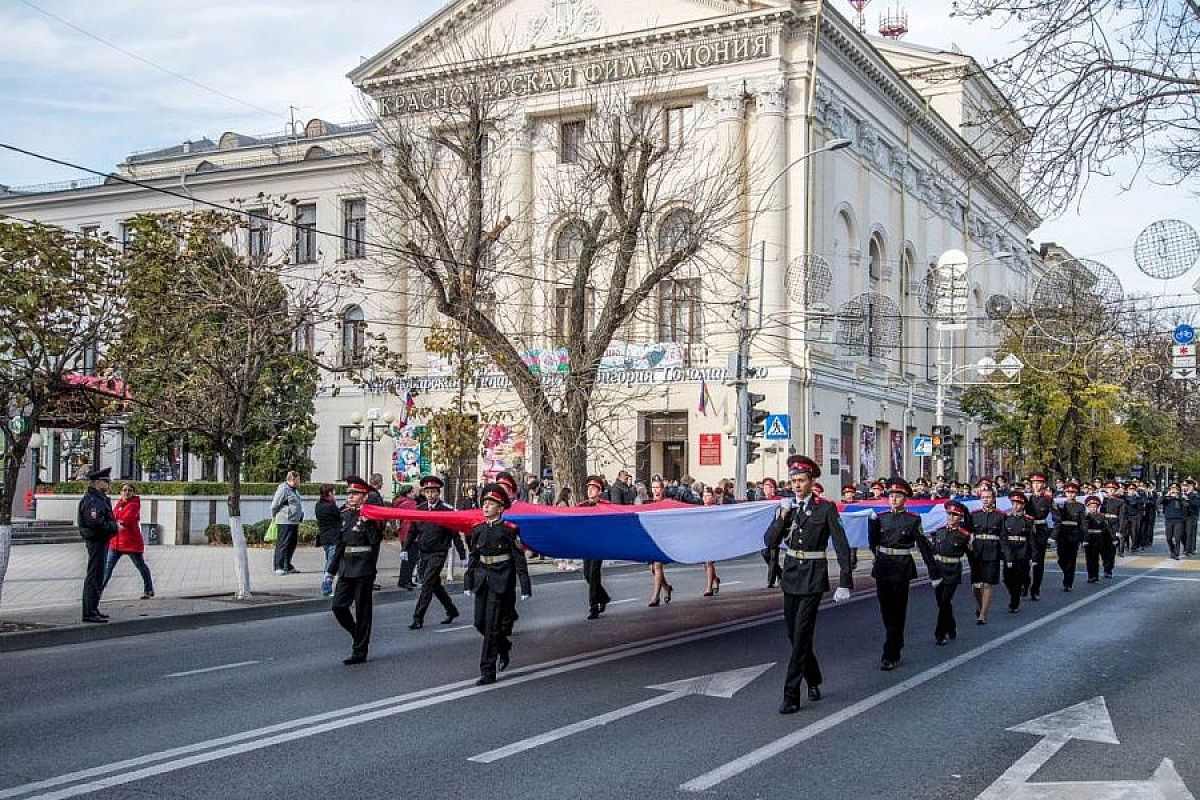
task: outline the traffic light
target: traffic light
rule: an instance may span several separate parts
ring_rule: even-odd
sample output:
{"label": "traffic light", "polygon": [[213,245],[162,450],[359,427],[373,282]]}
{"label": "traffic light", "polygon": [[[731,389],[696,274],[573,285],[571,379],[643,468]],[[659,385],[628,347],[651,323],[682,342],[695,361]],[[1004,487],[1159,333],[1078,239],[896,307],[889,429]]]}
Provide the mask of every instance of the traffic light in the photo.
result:
{"label": "traffic light", "polygon": [[758,452],[760,445],[758,441],[751,439],[747,439],[745,443],[746,459],[747,464],[755,462],[760,457]]}
{"label": "traffic light", "polygon": [[767,411],[755,407],[766,399],[765,395],[751,392],[747,392],[747,405],[748,415],[745,436],[750,440],[763,434],[765,430],[765,420],[769,415]]}

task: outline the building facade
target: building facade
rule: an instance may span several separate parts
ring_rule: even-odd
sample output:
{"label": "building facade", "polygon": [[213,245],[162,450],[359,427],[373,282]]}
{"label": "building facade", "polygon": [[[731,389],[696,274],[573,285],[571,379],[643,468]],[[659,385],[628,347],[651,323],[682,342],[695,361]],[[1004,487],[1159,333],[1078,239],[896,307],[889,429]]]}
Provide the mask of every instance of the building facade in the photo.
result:
{"label": "building facade", "polygon": [[[945,422],[960,436],[952,471],[962,479],[1003,470],[1003,455],[982,448],[978,426],[958,410],[956,384],[995,346],[994,309],[1026,297],[1040,263],[1025,237],[1041,222],[1020,196],[1011,162],[988,150],[996,138],[977,124],[979,108],[1003,107],[1003,98],[970,57],[864,36],[834,9],[822,4],[761,0],[458,0],[354,70],[349,77],[377,107],[377,123],[339,127],[316,120],[284,136],[250,137],[233,133],[127,159],[116,174],[139,181],[0,194],[0,213],[120,236],[122,220],[144,211],[188,209],[194,201],[251,203],[260,194],[291,197],[298,227],[261,231],[259,245],[314,273],[335,261],[361,262],[368,284],[347,299],[339,319],[316,326],[302,346],[352,359],[365,329],[382,335],[410,366],[404,375],[377,375],[363,386],[329,376],[317,399],[316,480],[392,466],[399,480],[431,465],[422,463],[421,439],[392,419],[406,417],[406,399],[423,408],[443,408],[458,397],[452,364],[424,350],[424,336],[439,318],[418,275],[397,269],[375,244],[386,239],[384,218],[370,192],[369,171],[389,158],[381,128],[398,119],[436,124],[474,91],[488,91],[506,102],[489,158],[506,181],[505,203],[518,210],[529,244],[513,268],[526,290],[513,325],[546,380],[564,366],[553,328],[562,306],[554,262],[572,255],[571,221],[554,217],[547,187],[569,175],[571,150],[587,130],[593,94],[602,88],[659,110],[680,132],[674,145],[700,159],[716,151],[739,171],[744,224],[727,232],[727,248],[708,262],[711,275],[678,275],[665,282],[604,356],[599,394],[607,405],[589,446],[591,469],[714,481],[733,474],[733,389],[728,385],[741,319],[712,311],[736,302],[745,283],[753,308],[750,391],[766,395],[760,407],[782,417],[747,474],[751,480],[783,473],[788,450],[810,453],[845,483],[883,475],[932,473],[933,461],[914,456],[914,443],[933,426],[939,374],[947,399]],[[485,369],[463,390],[490,415],[481,424],[481,459],[470,466],[482,474],[504,468],[536,473],[544,466],[543,448],[506,379]],[[968,264],[958,308],[966,330],[938,331],[933,268],[952,249],[965,252]],[[471,54],[490,46],[486,76]],[[670,214],[662,214],[653,235],[670,231]],[[686,170],[674,184],[686,203]]]}

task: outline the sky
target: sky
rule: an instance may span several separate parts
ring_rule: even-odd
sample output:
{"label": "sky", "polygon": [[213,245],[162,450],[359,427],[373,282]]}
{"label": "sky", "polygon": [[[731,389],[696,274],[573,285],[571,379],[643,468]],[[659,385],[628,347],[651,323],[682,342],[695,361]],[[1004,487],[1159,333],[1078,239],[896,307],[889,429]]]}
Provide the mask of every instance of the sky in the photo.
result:
{"label": "sky", "polygon": [[[284,131],[292,115],[301,122],[316,117],[339,123],[362,117],[361,102],[344,74],[439,10],[444,0],[183,0],[0,0],[0,141],[107,171],[129,154],[234,130],[251,135]],[[1179,218],[1200,229],[1200,205],[1193,191],[1119,173],[1115,178],[1093,180],[1071,211],[1048,221],[1030,236],[1034,242],[1056,241],[1079,256],[1097,259],[1115,270],[1127,291],[1179,297],[1174,303],[1200,301],[1190,285],[1200,276],[1200,267],[1169,283],[1148,278],[1135,267],[1134,243],[1141,230],[1158,219]],[[910,30],[906,42],[947,49],[954,46],[984,63],[1011,50],[1015,32],[950,17],[950,0],[905,0]],[[68,168],[0,151],[0,184],[23,186],[82,177]],[[896,7],[896,0],[873,0],[866,10],[868,25],[877,25],[880,13]],[[828,0],[849,15],[849,2]]]}

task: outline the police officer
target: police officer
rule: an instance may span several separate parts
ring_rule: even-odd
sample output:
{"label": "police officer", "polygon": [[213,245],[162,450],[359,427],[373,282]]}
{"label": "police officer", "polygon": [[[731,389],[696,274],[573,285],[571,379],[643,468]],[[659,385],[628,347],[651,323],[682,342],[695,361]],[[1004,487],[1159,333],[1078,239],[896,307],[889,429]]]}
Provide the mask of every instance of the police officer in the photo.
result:
{"label": "police officer", "polygon": [[378,522],[361,518],[361,509],[371,489],[370,485],[359,476],[348,476],[346,505],[342,512],[342,528],[326,580],[338,577],[332,607],[337,622],[352,636],[352,654],[342,662],[347,665],[361,664],[367,660],[373,617],[373,586],[377,571],[377,564],[382,536],[382,525]]}
{"label": "police officer", "polygon": [[1057,514],[1056,538],[1058,557],[1058,564],[1062,572],[1062,584],[1064,592],[1072,592],[1075,578],[1079,546],[1083,541],[1086,524],[1087,508],[1077,500],[1080,486],[1074,482],[1069,482],[1064,485],[1065,499]]}
{"label": "police officer", "polygon": [[99,612],[99,605],[103,584],[104,564],[110,539],[118,533],[118,526],[108,494],[111,486],[111,468],[91,470],[87,475],[90,484],[78,507],[78,527],[87,549],[87,567],[82,592],[82,623],[106,623],[109,617]]}
{"label": "police officer", "polygon": [[913,556],[914,547],[919,549],[922,557],[932,571],[934,562],[931,544],[923,531],[919,515],[905,510],[905,502],[912,493],[912,487],[902,478],[893,478],[888,486],[889,510],[871,517],[868,526],[870,548],[875,555],[872,576],[876,582],[876,593],[885,630],[885,639],[880,666],[885,671],[893,670],[902,663],[901,653],[904,641],[910,581],[918,576]]}
{"label": "police officer", "polygon": [[494,483],[484,487],[480,498],[485,521],[471,529],[469,536],[469,559],[464,579],[465,595],[475,597],[474,626],[483,637],[478,685],[495,683],[497,672],[508,668],[511,652],[511,618],[507,610],[515,605],[518,580],[522,599],[527,599],[532,593],[528,569],[517,525],[501,518],[503,511],[511,508],[512,500],[504,486]]}
{"label": "police officer", "polygon": [[1200,516],[1200,491],[1197,491],[1197,485],[1195,480],[1189,477],[1182,482],[1183,494],[1188,504],[1188,516],[1186,524],[1184,556],[1195,556],[1196,547],[1198,520]]}
{"label": "police officer", "polygon": [[935,532],[932,538],[934,561],[933,568],[930,573],[938,609],[937,621],[935,627],[935,640],[937,645],[945,645],[947,640],[955,640],[957,631],[952,604],[953,596],[962,580],[962,558],[971,551],[971,532],[962,524],[968,515],[968,508],[957,500],[948,500],[943,505],[947,518],[946,525]]}
{"label": "police officer", "polygon": [[836,603],[849,598],[853,583],[850,548],[835,503],[818,498],[812,491],[814,479],[820,475],[820,468],[811,458],[799,457],[788,472],[794,497],[781,499],[779,512],[763,536],[767,549],[786,547],[780,580],[784,598],[784,613],[791,649],[780,714],[791,714],[799,710],[801,683],[807,683],[809,701],[820,700],[821,671],[813,649],[813,636],[816,618],[822,596],[830,587],[826,550],[832,540],[840,568],[839,586],[834,595]]}
{"label": "police officer", "polygon": [[1097,496],[1091,495],[1084,501],[1087,511],[1084,534],[1085,558],[1089,584],[1100,582],[1099,578],[1101,555],[1105,542],[1112,539],[1114,534],[1111,521],[1101,510],[1103,501]]}
{"label": "police officer", "polygon": [[973,588],[976,604],[976,621],[978,625],[986,625],[995,588],[1000,583],[1002,558],[1001,535],[1006,514],[997,507],[995,490],[990,487],[980,488],[981,508],[971,513],[972,545],[968,558],[971,567]]}
{"label": "police officer", "polygon": [[[766,547],[760,552],[767,565],[767,589],[774,588],[781,574],[782,570],[779,560],[780,552],[779,548]],[[767,477],[761,482],[763,500],[779,502],[778,483],[775,478]]]}
{"label": "police officer", "polygon": [[[1112,578],[1113,574],[1122,514],[1125,512],[1123,499],[1113,495],[1102,499],[1101,512],[1108,522],[1111,535],[1102,539],[1099,552],[1103,565],[1105,578]],[[1140,511],[1143,521],[1148,513],[1151,527],[1157,514],[1157,502],[1151,494],[1142,499],[1145,504]],[[1139,547],[1148,547],[1151,542],[1143,540]]]}
{"label": "police officer", "polygon": [[1027,499],[1026,513],[1034,522],[1034,533],[1030,548],[1031,574],[1028,591],[1031,600],[1039,600],[1044,574],[1046,554],[1050,537],[1050,520],[1054,507],[1053,494],[1047,490],[1047,481],[1044,473],[1036,472],[1030,475],[1031,490]]}
{"label": "police officer", "polygon": [[[449,528],[430,522],[413,522],[410,528],[408,538],[412,543],[411,549],[407,543],[402,558],[412,549],[420,555],[418,578],[421,588],[409,629],[416,630],[422,628],[425,614],[433,598],[437,598],[446,615],[440,624],[449,626],[460,614],[442,583],[442,574],[449,550],[452,545],[460,559],[466,559],[465,549],[458,534]],[[424,502],[418,505],[418,510],[432,512],[450,512],[455,510],[440,497],[445,483],[436,475],[428,475],[419,480]]]}
{"label": "police officer", "polygon": [[1027,498],[1023,491],[1015,490],[1009,496],[1013,509],[1006,517],[1001,529],[1001,542],[1004,561],[1004,582],[1009,594],[1009,613],[1018,613],[1021,597],[1029,584],[1030,560],[1033,552],[1036,529],[1034,519],[1025,513]]}
{"label": "police officer", "polygon": [[[611,598],[602,584],[602,559],[583,559],[583,575],[588,587],[589,612],[587,616],[587,620],[597,620],[605,610]],[[587,477],[585,485],[586,497],[579,505],[585,507],[592,507],[600,505],[608,505],[610,501],[604,499],[606,484],[604,477],[599,475],[591,475]]]}

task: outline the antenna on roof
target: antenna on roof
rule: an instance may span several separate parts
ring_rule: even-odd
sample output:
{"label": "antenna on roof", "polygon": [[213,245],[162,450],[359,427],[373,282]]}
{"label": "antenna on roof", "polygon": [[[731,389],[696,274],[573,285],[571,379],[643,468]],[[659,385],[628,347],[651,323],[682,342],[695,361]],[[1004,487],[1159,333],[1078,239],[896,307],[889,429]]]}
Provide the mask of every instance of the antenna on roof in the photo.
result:
{"label": "antenna on roof", "polygon": [[298,110],[296,106],[289,105],[290,122],[289,127],[288,135],[294,138],[298,138],[296,125],[295,112]]}
{"label": "antenna on roof", "polygon": [[884,12],[880,17],[879,34],[886,39],[896,41],[909,32],[907,12],[898,4],[895,9]]}
{"label": "antenna on roof", "polygon": [[865,34],[866,28],[864,9],[869,4],[870,0],[849,0],[850,4],[856,11],[855,18],[855,22],[856,26],[860,32]]}

